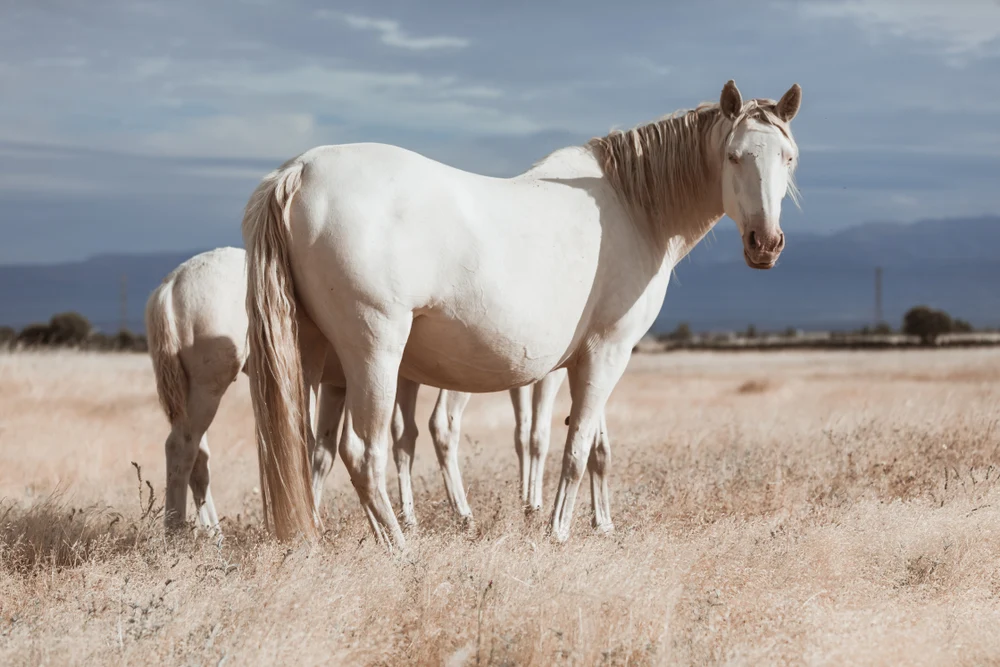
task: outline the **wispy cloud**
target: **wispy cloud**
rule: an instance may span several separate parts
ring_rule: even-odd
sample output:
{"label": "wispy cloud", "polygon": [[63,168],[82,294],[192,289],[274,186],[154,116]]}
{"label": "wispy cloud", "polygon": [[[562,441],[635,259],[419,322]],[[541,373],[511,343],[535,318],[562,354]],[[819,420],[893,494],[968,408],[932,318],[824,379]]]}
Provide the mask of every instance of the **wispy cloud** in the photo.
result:
{"label": "wispy cloud", "polygon": [[412,36],[405,32],[398,21],[370,17],[351,14],[341,14],[327,10],[321,10],[317,13],[322,17],[340,19],[353,29],[361,31],[370,31],[378,33],[380,42],[388,46],[413,51],[423,51],[447,49],[464,49],[471,43],[467,38],[441,35],[437,36],[419,37]]}
{"label": "wispy cloud", "polygon": [[965,0],[949,3],[936,0],[823,0],[797,5],[800,13],[805,17],[817,19],[851,19],[875,37],[887,35],[920,41],[933,45],[947,55],[955,59],[993,55],[1000,50],[1000,3],[995,0]]}
{"label": "wispy cloud", "polygon": [[671,67],[661,64],[645,56],[627,55],[622,57],[621,62],[626,66],[647,75],[655,77],[663,77],[668,75],[673,71]]}
{"label": "wispy cloud", "polygon": [[436,76],[410,71],[383,72],[361,69],[309,65],[268,73],[236,67],[218,68],[211,73],[192,76],[188,84],[200,91],[211,90],[224,95],[290,100],[300,99],[311,108],[322,109],[348,123],[365,123],[409,129],[497,135],[523,135],[546,129],[522,112],[499,108],[491,104],[505,97],[500,89],[480,84],[468,84],[455,76]]}

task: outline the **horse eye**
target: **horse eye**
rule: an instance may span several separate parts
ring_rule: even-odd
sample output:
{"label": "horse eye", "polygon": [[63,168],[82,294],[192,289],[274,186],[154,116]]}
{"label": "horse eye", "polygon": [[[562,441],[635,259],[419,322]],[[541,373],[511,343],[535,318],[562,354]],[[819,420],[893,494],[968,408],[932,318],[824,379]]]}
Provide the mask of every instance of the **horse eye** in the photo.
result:
{"label": "horse eye", "polygon": [[739,156],[735,153],[731,153],[728,155],[728,159],[731,163],[735,164],[739,164],[740,160]]}

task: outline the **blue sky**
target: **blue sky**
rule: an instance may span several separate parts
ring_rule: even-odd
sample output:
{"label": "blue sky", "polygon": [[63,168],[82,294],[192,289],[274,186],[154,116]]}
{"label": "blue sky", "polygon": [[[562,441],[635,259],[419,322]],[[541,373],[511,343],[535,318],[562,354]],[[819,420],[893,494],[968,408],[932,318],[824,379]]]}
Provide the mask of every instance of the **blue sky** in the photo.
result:
{"label": "blue sky", "polygon": [[377,140],[402,145],[462,168],[498,176],[515,175],[552,150],[718,97],[724,81],[733,77],[746,97],[778,97],[795,81],[803,86],[803,107],[793,126],[801,151],[798,179],[804,196],[801,212],[787,202],[782,220],[787,233],[831,230],[872,220],[903,220],[1000,212],[1000,4],[997,0],[754,2],[541,2],[394,2],[320,3],[267,0],[200,2],[73,1],[0,2],[0,263],[64,261],[105,252],[184,250],[238,243],[241,211],[259,177],[291,156],[318,144]]}

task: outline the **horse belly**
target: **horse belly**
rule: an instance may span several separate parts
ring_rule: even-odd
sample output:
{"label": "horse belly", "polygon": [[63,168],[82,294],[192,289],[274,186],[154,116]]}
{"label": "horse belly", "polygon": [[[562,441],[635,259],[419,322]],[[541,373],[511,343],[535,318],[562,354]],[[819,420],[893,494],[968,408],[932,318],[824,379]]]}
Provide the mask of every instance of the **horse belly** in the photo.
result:
{"label": "horse belly", "polygon": [[440,313],[429,313],[416,316],[404,353],[400,369],[404,377],[420,383],[451,390],[476,393],[500,391],[529,384],[541,379],[562,362],[573,332],[563,332],[551,327],[546,332],[524,331],[513,340],[511,332],[483,323],[470,325],[457,318]]}

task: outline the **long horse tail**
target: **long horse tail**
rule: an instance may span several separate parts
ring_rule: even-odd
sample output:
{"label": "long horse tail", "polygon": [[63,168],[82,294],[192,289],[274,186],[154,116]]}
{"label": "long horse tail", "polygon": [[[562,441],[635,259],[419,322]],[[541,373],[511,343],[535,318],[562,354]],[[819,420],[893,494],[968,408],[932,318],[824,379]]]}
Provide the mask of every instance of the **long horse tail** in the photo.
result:
{"label": "long horse tail", "polygon": [[255,417],[261,488],[265,522],[282,541],[300,534],[311,539],[319,536],[319,518],[314,509],[307,449],[307,408],[298,338],[296,311],[297,305],[289,254],[289,206],[302,181],[303,163],[297,159],[266,175],[247,203],[242,226],[247,255],[247,299],[250,389]]}
{"label": "long horse tail", "polygon": [[188,396],[188,378],[180,358],[180,343],[173,305],[173,293],[174,281],[173,276],[169,276],[152,293],[147,302],[145,312],[145,323],[149,354],[152,361],[159,402],[168,420],[172,425],[185,416]]}

